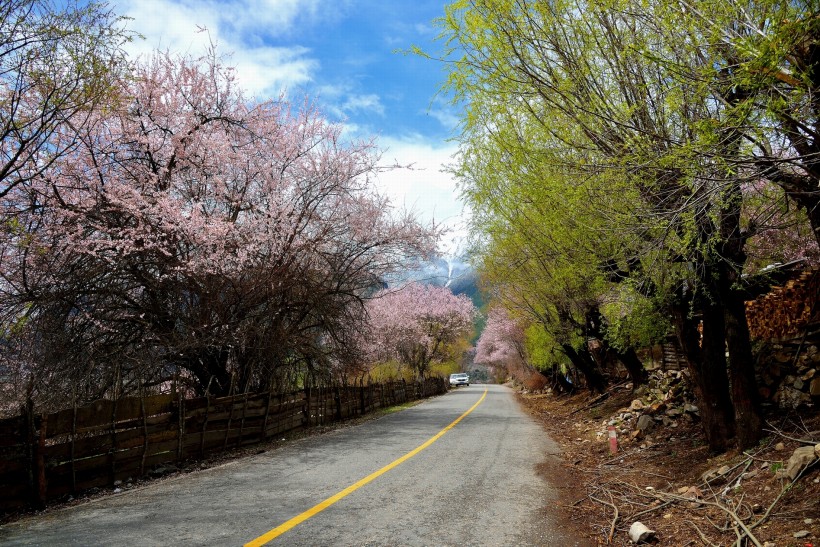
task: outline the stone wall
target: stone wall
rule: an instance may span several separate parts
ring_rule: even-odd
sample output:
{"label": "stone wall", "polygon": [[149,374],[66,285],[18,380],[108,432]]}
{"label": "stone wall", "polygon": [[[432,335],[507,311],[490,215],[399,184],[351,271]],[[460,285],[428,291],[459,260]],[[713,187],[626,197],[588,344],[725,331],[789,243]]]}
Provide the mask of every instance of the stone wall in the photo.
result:
{"label": "stone wall", "polygon": [[[758,355],[758,368],[760,393],[764,401],[774,403],[784,408],[796,408],[800,406],[820,403],[820,351],[820,334],[816,333],[812,336],[789,341],[781,341],[774,343],[767,343],[762,346]],[[820,325],[816,325],[814,331],[820,330]]]}

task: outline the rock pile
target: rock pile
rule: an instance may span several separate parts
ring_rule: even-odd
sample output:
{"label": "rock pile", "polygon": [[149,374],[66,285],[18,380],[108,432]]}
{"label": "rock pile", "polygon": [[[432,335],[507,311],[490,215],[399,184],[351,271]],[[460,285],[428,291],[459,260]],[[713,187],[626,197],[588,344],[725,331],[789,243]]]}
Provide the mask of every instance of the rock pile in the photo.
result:
{"label": "rock pile", "polygon": [[678,427],[681,421],[694,422],[700,420],[700,413],[686,384],[686,371],[652,371],[648,383],[635,391],[635,397],[629,406],[618,410],[616,414],[601,423],[601,429],[595,433],[598,438],[606,436],[608,426],[614,426],[621,441],[628,439],[636,441],[645,440],[647,444],[652,441],[651,432],[658,426],[674,429]]}
{"label": "rock pile", "polygon": [[805,345],[775,344],[760,360],[763,364],[759,373],[760,394],[763,399],[777,404],[782,408],[794,409],[804,405],[811,405],[820,400],[820,350],[816,344]]}

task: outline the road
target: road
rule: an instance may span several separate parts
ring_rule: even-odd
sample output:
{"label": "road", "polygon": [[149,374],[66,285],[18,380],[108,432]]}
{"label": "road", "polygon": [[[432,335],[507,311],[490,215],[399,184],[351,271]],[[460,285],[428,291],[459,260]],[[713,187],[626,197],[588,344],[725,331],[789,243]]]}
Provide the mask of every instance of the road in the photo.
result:
{"label": "road", "polygon": [[[371,421],[286,444],[281,448],[194,473],[182,475],[80,505],[33,516],[0,528],[0,545],[243,545],[258,539],[259,545],[271,537],[263,535],[298,516],[301,521],[272,539],[267,545],[541,545],[571,546],[577,543],[549,515],[549,508],[555,505],[556,491],[536,473],[536,467],[559,450],[534,420],[521,411],[510,388],[493,385],[471,385]],[[335,496],[326,508],[316,505]]]}

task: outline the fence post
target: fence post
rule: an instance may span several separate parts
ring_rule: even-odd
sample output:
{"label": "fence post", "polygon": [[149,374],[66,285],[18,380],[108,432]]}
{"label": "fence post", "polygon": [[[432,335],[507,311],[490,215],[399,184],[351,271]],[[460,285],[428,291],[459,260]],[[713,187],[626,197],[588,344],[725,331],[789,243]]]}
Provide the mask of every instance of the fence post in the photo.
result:
{"label": "fence post", "polygon": [[21,438],[25,439],[26,452],[28,497],[29,503],[33,504],[35,498],[33,462],[34,464],[33,443],[33,429],[30,418],[29,404],[27,403],[21,406],[20,426]]}
{"label": "fence post", "polygon": [[112,445],[109,451],[110,469],[110,483],[112,486],[116,479],[116,464],[117,438],[116,431],[117,405],[118,399],[114,399],[112,402],[111,427],[111,441]]}
{"label": "fence post", "polygon": [[28,469],[29,499],[32,506],[42,510],[45,506],[46,496],[45,470],[43,456],[45,437],[45,414],[41,420],[40,429],[35,418],[33,401],[29,398],[22,408],[23,418],[21,426],[25,428],[25,434],[28,457]]}
{"label": "fence post", "polygon": [[72,425],[70,454],[71,460],[71,492],[75,497],[77,493],[76,480],[76,467],[75,463],[76,461],[75,450],[77,431],[77,407],[78,409],[76,394],[73,398],[73,402]]}
{"label": "fence post", "polygon": [[335,406],[335,413],[337,421],[341,422],[343,418],[342,412],[341,399],[340,387],[336,384],[333,389],[334,400]]}
{"label": "fence post", "polygon": [[210,395],[206,390],[206,405],[202,428],[201,432],[200,447],[200,459],[204,458],[206,438],[206,432],[208,424],[210,405]]}
{"label": "fence post", "polygon": [[245,422],[248,403],[248,393],[246,388],[245,394],[243,400],[243,406],[239,432],[236,445],[238,449],[242,442],[242,438],[244,434],[244,428]]}
{"label": "fence post", "polygon": [[182,390],[178,390],[178,437],[177,458],[177,462],[183,461],[184,453],[185,417],[185,401]]}
{"label": "fence post", "polygon": [[264,441],[267,437],[267,424],[270,410],[272,395],[271,388],[269,387],[266,399],[266,404],[261,433],[260,437],[260,441]]}
{"label": "fence post", "polygon": [[311,391],[310,387],[306,385],[304,390],[305,394],[305,402],[303,408],[303,423],[305,427],[310,427],[310,421]]}
{"label": "fence post", "polygon": [[37,468],[38,504],[40,508],[45,508],[47,497],[47,486],[46,471],[44,461],[44,457],[45,439],[47,431],[47,414],[42,414],[41,418],[37,448],[37,458],[36,460]]}
{"label": "fence post", "polygon": [[143,437],[143,447],[139,471],[140,476],[145,475],[145,464],[147,456],[148,446],[148,442],[147,419],[144,398],[144,393],[142,389],[140,389],[140,410],[142,419]]}

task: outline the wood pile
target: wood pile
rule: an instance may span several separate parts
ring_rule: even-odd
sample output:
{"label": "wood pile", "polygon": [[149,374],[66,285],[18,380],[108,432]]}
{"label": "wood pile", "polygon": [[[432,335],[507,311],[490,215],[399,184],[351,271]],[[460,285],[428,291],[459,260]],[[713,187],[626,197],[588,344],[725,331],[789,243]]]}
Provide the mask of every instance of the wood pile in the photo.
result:
{"label": "wood pile", "polygon": [[772,340],[784,339],[798,335],[810,326],[820,321],[820,268],[804,271],[798,278],[789,281],[782,287],[777,287],[764,296],[746,303],[746,312],[750,333],[753,339]]}

